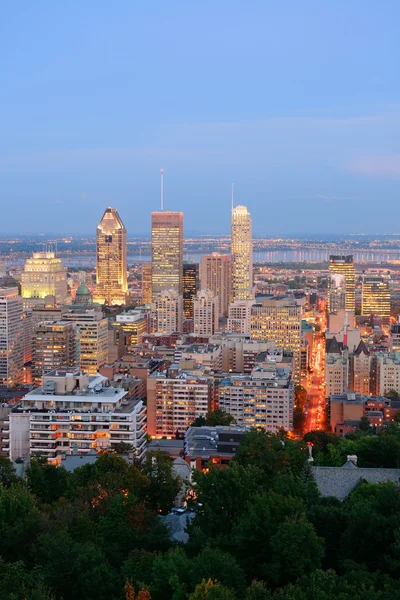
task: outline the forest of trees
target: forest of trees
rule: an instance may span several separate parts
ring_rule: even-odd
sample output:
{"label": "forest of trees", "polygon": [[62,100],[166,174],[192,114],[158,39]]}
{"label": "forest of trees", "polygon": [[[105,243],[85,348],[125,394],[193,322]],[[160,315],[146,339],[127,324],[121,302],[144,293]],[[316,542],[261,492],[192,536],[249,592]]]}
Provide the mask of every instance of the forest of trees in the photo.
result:
{"label": "forest of trees", "polygon": [[312,442],[316,464],[343,465],[347,454],[357,454],[359,466],[400,467],[400,429],[394,424],[375,435],[369,429],[341,440],[330,433],[316,432],[308,434],[300,441],[254,431],[247,434],[229,467],[194,474],[195,510],[189,529],[189,541],[185,545],[171,542],[159,515],[168,513],[181,484],[173,475],[171,459],[161,453],[150,453],[143,464],[129,465],[122,457],[109,453],[101,454],[95,464],[82,466],[72,473],[33,459],[25,481],[18,479],[9,460],[0,456],[0,599],[17,600],[389,600],[400,598],[400,490],[393,484],[374,485],[363,483],[342,503],[333,498],[320,498],[309,464],[306,442]]}

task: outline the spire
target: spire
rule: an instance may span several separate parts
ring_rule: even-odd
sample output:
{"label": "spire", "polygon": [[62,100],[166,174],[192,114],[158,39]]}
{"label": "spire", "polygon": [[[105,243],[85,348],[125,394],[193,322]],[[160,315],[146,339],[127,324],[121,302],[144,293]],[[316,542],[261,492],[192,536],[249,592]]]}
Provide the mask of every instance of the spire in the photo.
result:
{"label": "spire", "polygon": [[232,212],[234,208],[234,183],[232,183]]}
{"label": "spire", "polygon": [[164,189],[163,182],[164,174],[164,170],[163,167],[160,171],[160,192],[161,208],[161,212],[163,212],[164,202]]}

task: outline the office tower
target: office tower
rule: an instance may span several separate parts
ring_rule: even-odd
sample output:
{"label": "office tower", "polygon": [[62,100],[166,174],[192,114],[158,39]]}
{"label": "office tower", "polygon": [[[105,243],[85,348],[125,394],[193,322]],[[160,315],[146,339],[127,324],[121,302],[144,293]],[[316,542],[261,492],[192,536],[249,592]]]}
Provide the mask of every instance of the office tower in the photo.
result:
{"label": "office tower", "polygon": [[218,311],[220,317],[227,316],[231,293],[231,256],[219,253],[213,253],[209,255],[201,257],[200,268],[200,283],[201,289],[208,289],[213,291],[218,298]]}
{"label": "office tower", "polygon": [[392,325],[390,333],[390,351],[394,353],[398,352],[399,354],[400,352],[400,318],[399,316],[398,321],[398,322]]}
{"label": "office tower", "polygon": [[232,209],[231,250],[231,290],[232,300],[249,300],[253,298],[253,270],[252,247],[252,223],[250,214],[245,206],[238,206]]}
{"label": "office tower", "polygon": [[149,435],[158,437],[167,436],[175,437],[177,432],[184,433],[197,417],[204,416],[211,409],[212,399],[212,379],[206,375],[198,375],[178,369],[171,368],[166,371],[154,373],[147,378],[147,430]]}
{"label": "office tower", "polygon": [[21,275],[21,295],[24,301],[25,308],[29,308],[40,300],[50,296],[54,296],[56,304],[65,304],[68,298],[67,275],[67,270],[64,266],[60,258],[55,257],[55,252],[35,252],[32,257],[26,260],[24,270]]}
{"label": "office tower", "polygon": [[194,334],[208,336],[213,335],[218,328],[218,299],[211,290],[200,290],[197,294],[193,301]]}
{"label": "office tower", "polygon": [[250,334],[251,312],[252,307],[255,301],[253,300],[236,300],[229,305],[227,327],[230,332],[247,335]]}
{"label": "office tower", "polygon": [[18,288],[15,287],[11,288],[0,288],[0,385],[5,385],[11,387],[23,382],[24,350],[23,327],[23,306],[21,297],[18,294]]}
{"label": "office tower", "polygon": [[54,322],[42,322],[35,327],[32,352],[32,379],[34,384],[41,385],[43,375],[51,371],[61,369],[76,368],[79,364],[80,358],[79,331],[75,323],[68,321],[58,321]]}
{"label": "office tower", "polygon": [[160,295],[163,290],[173,290],[179,294],[183,294],[183,212],[178,212],[164,211],[164,212],[152,212],[152,293],[153,301]]}
{"label": "office tower", "polygon": [[100,375],[91,376],[74,368],[70,371],[62,370],[50,372],[43,376],[43,385],[25,395],[20,406],[9,414],[7,426],[8,439],[6,452],[11,460],[30,454],[44,456],[52,464],[61,464],[63,458],[76,452],[80,455],[111,450],[118,444],[123,442],[131,446],[135,455],[139,460],[144,457],[146,449],[146,409],[141,400],[130,398],[128,391],[121,387],[112,387],[108,379]]}
{"label": "office tower", "polygon": [[329,310],[331,314],[335,314],[339,311],[346,311],[346,282],[345,277],[343,273],[329,273]]}
{"label": "office tower", "polygon": [[183,264],[183,299],[184,317],[187,319],[193,319],[193,301],[199,288],[199,263],[185,262]]}
{"label": "office tower", "polygon": [[22,316],[23,334],[24,364],[32,362],[32,355],[33,333],[33,324],[32,309],[27,309],[29,310],[24,311]]}
{"label": "office tower", "polygon": [[292,297],[277,298],[273,298],[266,296],[257,296],[256,301],[251,310],[251,324],[250,331],[252,339],[274,342],[276,347],[293,353],[294,365],[294,371],[293,375],[296,383],[300,383],[301,341],[301,330],[302,310]]}
{"label": "office tower", "polygon": [[183,300],[182,295],[173,290],[163,290],[155,300],[157,327],[157,332],[169,335],[176,332],[182,332],[183,310]]}
{"label": "office tower", "polygon": [[[355,311],[355,270],[353,256],[349,255],[343,256],[331,255],[329,263],[328,292],[328,312],[334,312],[334,303],[338,296],[338,289],[343,289],[343,279],[337,278],[337,283],[342,283],[338,286],[332,286],[332,276],[344,276],[345,284],[345,308],[349,310]],[[334,277],[333,279],[334,283],[336,281]]]}
{"label": "office tower", "polygon": [[108,351],[108,320],[103,314],[99,307],[89,307],[74,305],[69,309],[63,313],[63,320],[75,322],[79,330],[80,342],[80,368],[91,375],[95,375],[100,367],[106,364]]}
{"label": "office tower", "polygon": [[107,207],[97,229],[96,240],[96,259],[97,263],[96,272],[96,288],[94,296],[95,301],[107,305],[116,305],[125,304],[127,291],[127,262],[126,229],[116,209]]}
{"label": "office tower", "polygon": [[148,319],[146,313],[141,310],[129,310],[131,311],[124,312],[116,316],[116,322],[124,331],[127,337],[127,345],[132,345],[134,346],[142,344],[142,336],[148,332]]}
{"label": "office tower", "polygon": [[362,299],[361,314],[364,316],[376,315],[382,318],[383,323],[389,324],[390,320],[391,298],[388,281],[383,278],[383,277],[375,275],[364,275],[362,282]]}
{"label": "office tower", "polygon": [[147,262],[142,264],[142,303],[147,304],[152,302],[152,266],[151,262]]}
{"label": "office tower", "polygon": [[293,412],[294,386],[290,366],[272,363],[267,366],[254,368],[251,375],[231,375],[220,382],[218,389],[218,399],[219,407],[233,416],[237,425],[261,428],[265,431],[277,433],[281,427],[288,431],[293,428]]}

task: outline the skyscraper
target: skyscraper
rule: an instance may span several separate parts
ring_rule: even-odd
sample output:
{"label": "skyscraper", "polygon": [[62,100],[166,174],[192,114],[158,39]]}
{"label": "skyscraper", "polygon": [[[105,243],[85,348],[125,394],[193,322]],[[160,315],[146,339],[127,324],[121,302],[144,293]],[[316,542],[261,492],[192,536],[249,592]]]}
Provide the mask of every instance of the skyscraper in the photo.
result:
{"label": "skyscraper", "polygon": [[219,316],[227,316],[231,292],[231,256],[213,252],[212,254],[201,257],[200,268],[200,285],[202,290],[209,289],[218,297],[218,306]]}
{"label": "skyscraper", "polygon": [[152,302],[152,266],[151,262],[146,262],[142,264],[142,303],[147,304]]}
{"label": "skyscraper", "polygon": [[248,300],[253,298],[253,271],[252,248],[252,224],[250,214],[245,206],[238,206],[232,209],[231,251],[232,300]]}
{"label": "skyscraper", "polygon": [[126,230],[117,210],[113,208],[107,208],[98,226],[96,240],[97,240],[96,255],[97,262],[96,277],[96,288],[94,296],[94,300],[102,304],[112,305],[125,304],[126,300],[127,286],[127,269]]}
{"label": "skyscraper", "polygon": [[23,306],[21,297],[18,294],[18,288],[0,288],[0,385],[13,386],[23,382],[24,350],[23,323]]}
{"label": "skyscraper", "polygon": [[99,368],[107,362],[108,350],[108,319],[104,317],[99,307],[73,306],[63,314],[63,320],[75,322],[79,330],[80,340],[80,365],[81,369],[92,375],[96,374]]}
{"label": "skyscraper", "polygon": [[[331,254],[329,264],[328,291],[328,308],[329,312],[334,312],[335,308],[335,303],[338,297],[338,289],[343,290],[343,278],[344,276],[345,299],[345,308],[349,310],[355,311],[355,269],[353,257],[352,255],[340,256]],[[341,278],[337,276],[343,276]]]}
{"label": "skyscraper", "polygon": [[185,262],[183,264],[183,299],[184,317],[187,319],[193,319],[193,300],[196,296],[196,294],[199,289],[199,263]]}
{"label": "skyscraper", "polygon": [[174,290],[179,294],[183,294],[183,212],[162,211],[164,212],[152,212],[152,293],[153,301],[158,297],[163,290]]}
{"label": "skyscraper", "polygon": [[68,321],[57,321],[55,322],[44,322],[37,325],[35,329],[35,333],[33,341],[32,364],[32,377],[35,384],[41,385],[42,381],[42,376],[51,371],[63,368],[70,368],[79,366],[79,331],[75,323]]}
{"label": "skyscraper", "polygon": [[388,281],[382,277],[377,275],[364,275],[362,283],[362,301],[361,314],[364,316],[376,315],[382,318],[383,322],[387,324],[390,322],[391,298]]}
{"label": "skyscraper", "polygon": [[21,295],[24,301],[25,307],[29,307],[35,304],[39,299],[43,299],[47,296],[54,296],[57,304],[64,304],[67,300],[68,296],[67,277],[67,270],[64,266],[60,258],[55,257],[55,252],[35,252],[31,258],[27,259],[21,277]]}
{"label": "skyscraper", "polygon": [[213,335],[218,327],[218,299],[212,290],[200,290],[197,294],[193,301],[194,325],[194,333],[198,335],[203,335],[208,336]]}
{"label": "skyscraper", "polygon": [[169,335],[176,332],[182,332],[183,306],[183,302],[182,295],[177,293],[175,290],[165,290],[155,299],[156,308],[157,328],[157,332]]}

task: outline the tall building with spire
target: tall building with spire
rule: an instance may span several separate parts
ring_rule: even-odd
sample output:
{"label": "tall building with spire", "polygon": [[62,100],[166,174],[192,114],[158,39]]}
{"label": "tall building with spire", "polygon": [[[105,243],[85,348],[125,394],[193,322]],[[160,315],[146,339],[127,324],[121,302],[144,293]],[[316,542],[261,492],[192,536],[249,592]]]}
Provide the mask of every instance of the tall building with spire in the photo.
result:
{"label": "tall building with spire", "polygon": [[152,213],[152,293],[153,301],[159,296],[163,290],[172,290],[181,295],[183,294],[183,212],[162,211]]}
{"label": "tall building with spire", "polygon": [[24,270],[21,275],[21,294],[25,307],[30,307],[42,300],[48,296],[54,296],[56,303],[60,305],[66,303],[68,297],[67,274],[67,269],[63,264],[61,259],[56,257],[54,252],[46,251],[33,253],[32,258],[27,259],[25,263]]}
{"label": "tall building with spire", "polygon": [[250,214],[246,206],[237,206],[232,209],[231,249],[231,286],[232,300],[249,300],[253,298],[253,270],[252,247],[252,223]]}
{"label": "tall building with spire", "polygon": [[127,291],[127,260],[126,229],[116,209],[107,207],[97,229],[96,244],[96,257],[97,261],[96,276],[96,288],[94,296],[94,300],[99,303],[109,305],[114,305],[125,304]]}

